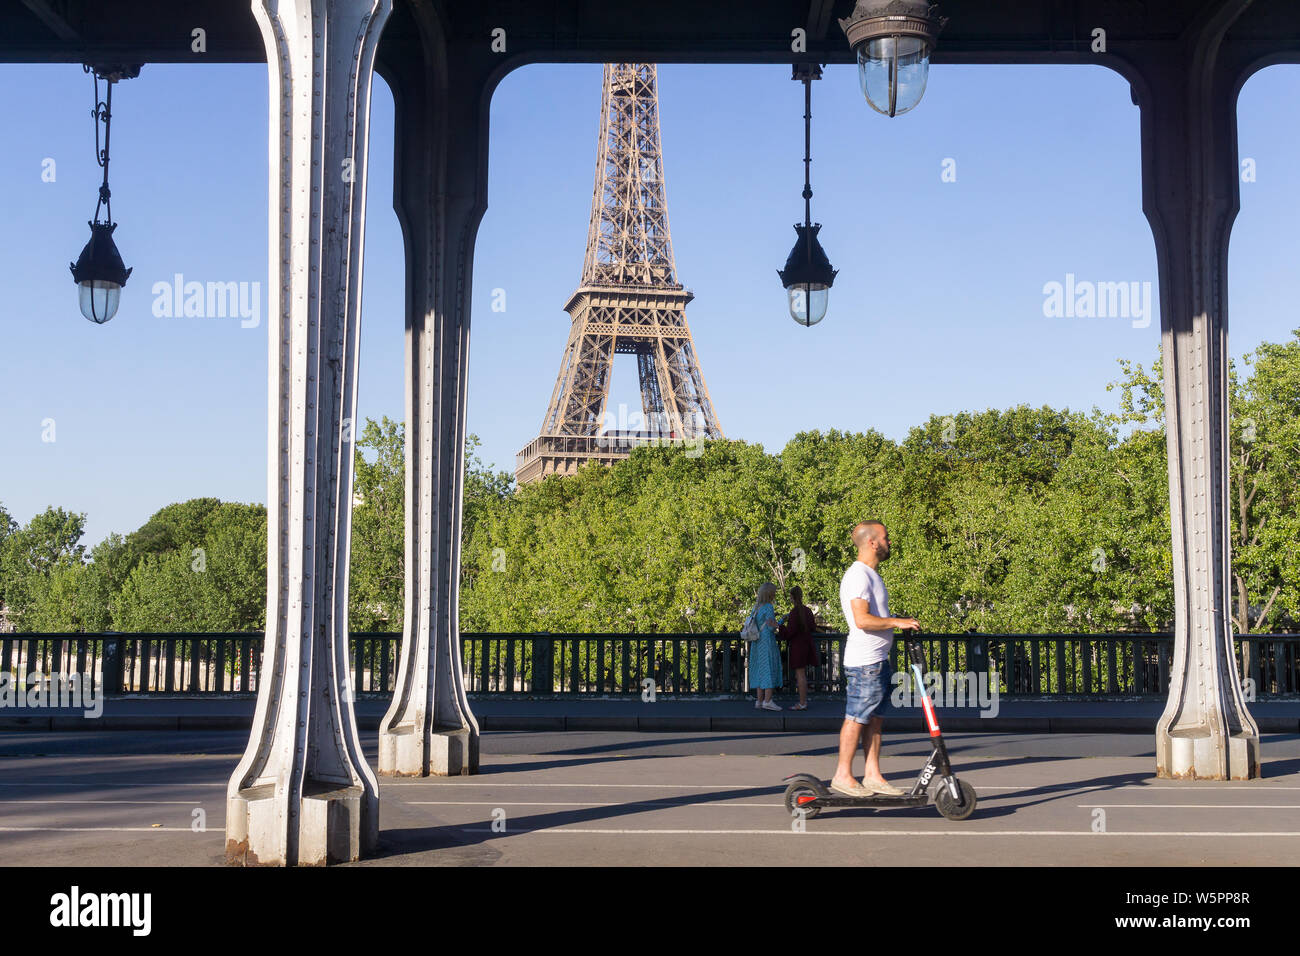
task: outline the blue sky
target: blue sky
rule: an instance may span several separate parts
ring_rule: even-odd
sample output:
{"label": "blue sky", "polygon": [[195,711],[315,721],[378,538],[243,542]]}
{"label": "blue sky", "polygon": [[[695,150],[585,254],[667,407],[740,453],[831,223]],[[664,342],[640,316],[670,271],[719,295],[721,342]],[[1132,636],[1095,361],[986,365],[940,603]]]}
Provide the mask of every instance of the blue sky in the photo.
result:
{"label": "blue sky", "polygon": [[[1151,362],[1160,340],[1158,311],[1145,329],[1126,318],[1047,318],[1043,286],[1054,281],[1156,282],[1156,255],[1140,202],[1138,115],[1124,80],[1101,67],[935,66],[921,107],[890,121],[862,102],[852,67],[831,67],[813,90],[813,209],[828,256],[839,270],[825,322],[805,330],[789,319],[778,277],[802,216],[802,90],[785,67],[673,65],[659,72],[669,212],[679,277],[697,295],[687,314],[723,431],[775,451],[801,429],[876,429],[895,439],[930,415],[1027,403],[1076,408],[1113,407],[1117,357]],[[86,543],[133,530],[164,504],[197,496],[266,501],[267,236],[266,77],[263,65],[151,66],[115,91],[111,171],[118,244],[132,273],[117,318],[99,328],[80,317],[68,265],[86,241],[99,175],[93,156],[90,79],[76,66],[3,65],[0,80],[11,92],[3,155],[7,313],[0,332],[0,502],[22,523],[50,504],[88,513]],[[475,254],[468,427],[482,438],[482,458],[506,470],[540,426],[569,328],[562,306],[579,282],[586,239],[599,119],[601,67],[537,65],[508,75],[492,99],[490,195]],[[1255,160],[1258,181],[1244,184],[1230,257],[1231,351],[1237,357],[1264,340],[1283,341],[1297,326],[1300,126],[1280,120],[1300,97],[1300,67],[1273,67],[1249,81],[1239,102],[1240,154]],[[392,207],[392,97],[377,80],[373,107],[360,389],[361,416],[402,416],[403,275],[401,235]],[[155,316],[154,283],[188,281],[261,283],[261,324],[244,328],[239,318]],[[639,408],[634,362],[620,356],[610,402]],[[496,289],[505,290],[506,311],[490,310]],[[955,161],[956,182],[940,177],[948,159]]]}

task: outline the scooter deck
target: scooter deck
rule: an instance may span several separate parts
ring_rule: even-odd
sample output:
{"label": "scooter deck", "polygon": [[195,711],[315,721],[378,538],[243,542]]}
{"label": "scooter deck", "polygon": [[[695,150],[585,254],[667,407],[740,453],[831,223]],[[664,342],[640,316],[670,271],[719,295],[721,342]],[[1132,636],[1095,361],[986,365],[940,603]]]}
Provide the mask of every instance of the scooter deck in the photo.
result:
{"label": "scooter deck", "polygon": [[869,797],[854,797],[833,791],[828,795],[819,795],[815,799],[804,802],[799,805],[812,808],[882,807],[880,808],[923,807],[930,804],[929,796],[925,794],[913,796],[909,794],[898,796],[875,794]]}

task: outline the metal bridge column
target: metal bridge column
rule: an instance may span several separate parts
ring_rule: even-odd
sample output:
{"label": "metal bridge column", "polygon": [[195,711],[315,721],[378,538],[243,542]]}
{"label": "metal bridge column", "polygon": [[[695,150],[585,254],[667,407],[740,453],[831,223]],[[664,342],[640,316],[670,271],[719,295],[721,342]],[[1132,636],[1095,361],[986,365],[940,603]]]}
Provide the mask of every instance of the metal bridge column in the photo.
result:
{"label": "metal bridge column", "polygon": [[267,623],[260,685],[250,742],[228,784],[226,837],[229,862],[270,865],[316,865],[357,859],[377,843],[379,789],[361,751],[348,683],[347,592],[353,469],[352,423],[355,417],[368,126],[373,58],[392,0],[254,0],[252,7],[265,44],[269,66],[271,219],[270,230],[269,414]]}

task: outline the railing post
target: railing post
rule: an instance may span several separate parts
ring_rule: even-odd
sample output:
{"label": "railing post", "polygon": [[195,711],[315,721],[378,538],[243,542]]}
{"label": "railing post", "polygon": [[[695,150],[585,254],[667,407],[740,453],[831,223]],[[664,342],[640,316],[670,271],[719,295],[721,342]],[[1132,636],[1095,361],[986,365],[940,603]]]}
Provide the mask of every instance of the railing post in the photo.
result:
{"label": "railing post", "polygon": [[113,636],[115,632],[107,632],[104,637],[103,644],[103,659],[102,670],[103,688],[106,695],[122,694],[123,665],[125,646],[125,638],[118,636]]}
{"label": "railing post", "polygon": [[553,645],[548,632],[542,632],[533,636],[532,641],[532,693],[550,696],[554,692],[553,677]]}
{"label": "railing post", "polygon": [[[981,673],[987,674],[989,670],[988,649],[986,640],[981,637],[973,636],[967,640],[966,649],[967,659],[970,670],[977,675]],[[974,635],[974,631],[967,632]]]}

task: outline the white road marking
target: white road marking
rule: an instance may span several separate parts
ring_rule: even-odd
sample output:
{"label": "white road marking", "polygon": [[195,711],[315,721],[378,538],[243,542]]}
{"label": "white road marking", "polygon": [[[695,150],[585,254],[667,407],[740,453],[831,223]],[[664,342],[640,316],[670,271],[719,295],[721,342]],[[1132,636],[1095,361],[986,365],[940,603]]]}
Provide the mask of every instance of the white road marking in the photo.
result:
{"label": "white road marking", "polygon": [[671,789],[715,790],[720,789],[766,789],[777,785],[772,783],[758,784],[721,784],[701,785],[679,784],[624,784],[602,783],[506,783],[470,781],[451,783],[458,778],[428,778],[406,782],[391,781],[387,778],[381,778],[382,786],[445,786],[508,788],[512,787],[532,788],[559,787],[600,788]]}
{"label": "white road marking", "polygon": [[1300,810],[1300,805],[1293,804],[1285,805],[1226,804],[1116,804],[1097,803],[1093,804],[1079,804],[1079,808],[1112,808],[1165,809],[1169,808],[1186,809],[1281,809]]}
{"label": "white road marking", "polygon": [[[52,826],[0,826],[0,832],[134,832],[157,833],[190,833],[195,832],[186,827],[173,827],[169,829],[165,827],[74,827]],[[214,827],[213,832],[218,832]]]}
{"label": "white road marking", "polygon": [[[1086,829],[1062,831],[1056,830],[1034,831],[998,830],[902,830],[846,831],[808,830],[796,834],[791,828],[773,829],[607,829],[562,827],[521,830],[501,835],[545,834],[667,835],[806,835],[851,837],[896,836],[1072,836],[1096,837],[1103,836],[1150,837],[1298,837],[1300,832],[1280,831],[1109,831],[1098,833]],[[490,827],[477,828],[461,827],[464,832],[486,833],[493,832]]]}
{"label": "white road marking", "polygon": [[0,798],[0,804],[90,804],[153,805],[169,805],[192,806],[194,801],[120,800],[63,799],[24,800],[18,799]]}
{"label": "white road marking", "polygon": [[0,782],[0,789],[15,787],[34,787],[53,788],[57,787],[72,788],[87,788],[91,789],[109,787],[145,788],[156,787],[187,787],[191,788],[200,787],[217,787],[225,789],[227,784],[223,782],[213,783],[157,783],[153,782],[138,783],[99,782],[89,783],[79,780],[67,783],[51,782]]}
{"label": "white road marking", "polygon": [[[535,783],[490,782],[480,775],[476,778],[426,778],[404,782],[381,778],[381,787],[422,786],[431,787],[511,788],[674,789],[681,790],[770,789],[782,783],[723,783],[707,785],[673,784],[562,783],[555,782]],[[1105,787],[1107,793],[1132,791],[1145,792],[1159,791],[1182,792],[1202,792],[1212,790],[1227,790],[1239,792],[1267,790],[1300,791],[1300,786],[1274,786],[1243,781],[1236,786],[1199,786],[1189,781],[1186,786],[1148,785],[1137,784]],[[1060,790],[1083,789],[1099,786],[1094,782],[1083,780],[1071,784],[1049,783],[1030,783],[1017,786],[975,784],[977,792],[998,790],[1011,791],[1041,790],[1045,785]],[[959,775],[961,779],[971,782],[969,778]]]}
{"label": "white road marking", "polygon": [[499,806],[534,807],[563,806],[597,808],[634,806],[651,804],[697,808],[728,807],[784,808],[784,803],[720,802],[698,803],[685,803],[673,800],[653,799],[636,801],[632,803],[604,803],[548,801],[544,802],[492,801],[408,801],[407,805],[487,806],[494,807]]}
{"label": "white road marking", "polygon": [[[1166,785],[1153,785],[1135,784],[1116,787],[1106,787],[1107,792],[1131,791],[1146,792],[1156,791],[1179,792],[1201,792],[1211,790],[1224,790],[1240,792],[1246,792],[1247,788],[1254,790],[1270,790],[1289,791],[1300,790],[1300,787],[1282,786],[1275,786],[1247,781],[1241,781],[1235,785],[1225,786],[1198,785],[1193,781],[1187,781],[1184,786]],[[1027,784],[1019,787],[986,785],[980,784],[976,790],[1028,790],[1041,788],[1044,784]],[[1098,785],[1088,781],[1079,781],[1073,786],[1080,789]],[[1052,785],[1064,789],[1070,789],[1067,785]]]}

